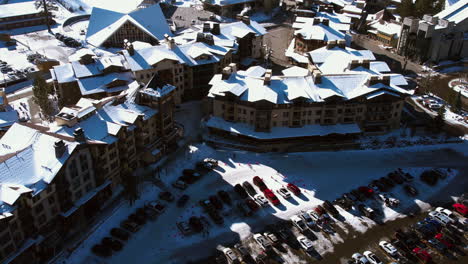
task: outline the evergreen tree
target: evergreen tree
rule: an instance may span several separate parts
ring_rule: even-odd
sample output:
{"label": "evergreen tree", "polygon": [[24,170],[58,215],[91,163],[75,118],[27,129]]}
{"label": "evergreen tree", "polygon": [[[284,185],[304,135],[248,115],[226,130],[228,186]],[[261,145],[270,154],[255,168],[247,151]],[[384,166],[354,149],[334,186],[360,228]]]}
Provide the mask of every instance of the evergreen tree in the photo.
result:
{"label": "evergreen tree", "polygon": [[436,132],[440,132],[442,129],[444,125],[445,121],[445,115],[446,109],[444,104],[438,111],[437,115],[433,120],[433,128]]}
{"label": "evergreen tree", "polygon": [[413,0],[402,0],[400,5],[397,8],[397,13],[403,18],[410,16],[414,16],[414,5],[412,1]]}
{"label": "evergreen tree", "polygon": [[43,75],[38,74],[35,78],[33,84],[33,99],[35,103],[39,106],[42,112],[46,117],[50,117],[53,113],[53,107],[49,99],[49,94],[51,94],[53,90],[51,85],[47,83],[45,79],[41,76]]}
{"label": "evergreen tree", "polygon": [[454,106],[454,108],[456,112],[456,113],[460,113],[460,112],[462,109],[462,104],[461,91],[459,91],[456,98]]}
{"label": "evergreen tree", "polygon": [[57,10],[57,7],[55,2],[51,0],[36,0],[35,3],[36,8],[39,9],[43,9],[44,15],[45,13],[46,23],[47,27],[49,32],[52,33],[50,23],[50,18],[49,20],[50,15],[49,14],[51,10]]}
{"label": "evergreen tree", "polygon": [[128,166],[124,166],[123,172],[122,175],[122,181],[124,189],[125,197],[129,202],[132,206],[139,197],[138,184],[138,177],[132,173],[132,171]]}

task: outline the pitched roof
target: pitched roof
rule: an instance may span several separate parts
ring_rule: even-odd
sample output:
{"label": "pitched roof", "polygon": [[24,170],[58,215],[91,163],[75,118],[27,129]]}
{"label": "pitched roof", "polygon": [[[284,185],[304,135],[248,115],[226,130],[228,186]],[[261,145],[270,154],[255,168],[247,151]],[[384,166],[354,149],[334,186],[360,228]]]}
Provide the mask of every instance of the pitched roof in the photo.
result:
{"label": "pitched roof", "polygon": [[468,17],[468,0],[461,0],[457,2],[448,7],[434,16],[439,18],[441,19],[445,19],[449,21],[452,21],[456,23],[460,23],[462,21],[466,20]]}
{"label": "pitched roof", "polygon": [[128,13],[122,13],[106,9],[94,7],[92,11],[87,33],[86,40],[91,44],[95,46],[100,46],[115,32],[126,22],[130,22],[152,37],[158,40],[164,39],[164,34],[172,35],[168,25],[160,7],[158,3],[149,7],[141,9]]}

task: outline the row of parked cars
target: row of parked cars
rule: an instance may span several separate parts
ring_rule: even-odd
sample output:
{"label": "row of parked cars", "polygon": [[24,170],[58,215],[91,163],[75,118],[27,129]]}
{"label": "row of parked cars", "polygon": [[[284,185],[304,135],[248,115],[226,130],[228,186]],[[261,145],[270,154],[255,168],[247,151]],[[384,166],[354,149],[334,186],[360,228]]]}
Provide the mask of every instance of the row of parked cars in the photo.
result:
{"label": "row of parked cars", "polygon": [[[446,208],[438,207],[434,210],[429,212],[427,217],[413,225],[406,230],[398,229],[394,232],[393,239],[389,241],[383,240],[379,242],[379,247],[386,256],[402,264],[419,262],[424,263],[431,263],[433,259],[429,249],[433,250],[442,256],[447,256],[453,253],[457,253],[461,255],[466,255],[463,251],[458,248],[458,245],[465,245],[465,239],[464,234],[467,227],[464,211],[458,212],[459,216],[454,212]],[[367,251],[363,254],[357,253],[353,254],[351,259],[347,263],[364,264],[384,264],[373,252]]]}
{"label": "row of parked cars", "polygon": [[55,33],[55,38],[62,42],[66,45],[70,47],[77,48],[81,47],[83,45],[79,41],[71,37],[64,35],[60,33]]}

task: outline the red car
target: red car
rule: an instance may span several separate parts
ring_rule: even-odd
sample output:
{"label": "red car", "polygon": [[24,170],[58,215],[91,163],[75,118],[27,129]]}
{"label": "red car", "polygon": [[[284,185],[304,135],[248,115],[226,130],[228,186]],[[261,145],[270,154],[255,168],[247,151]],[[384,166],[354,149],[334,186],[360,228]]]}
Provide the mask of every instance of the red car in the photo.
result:
{"label": "red car", "polygon": [[257,186],[258,186],[261,191],[263,191],[268,188],[267,187],[263,180],[263,179],[258,176],[255,176],[253,179],[253,183]]}
{"label": "red car", "polygon": [[289,190],[297,196],[301,194],[301,190],[295,185],[291,183],[288,183],[287,185],[287,189]]}
{"label": "red car", "polygon": [[362,186],[358,188],[358,191],[365,195],[366,197],[370,197],[374,194],[374,190],[370,188],[365,186]]}
{"label": "red car", "polygon": [[459,203],[454,203],[452,207],[459,213],[464,216],[467,216],[468,214],[468,207],[464,205]]}
{"label": "red car", "polygon": [[422,262],[427,263],[431,262],[432,259],[429,253],[426,251],[418,247],[417,247],[413,249],[413,252]]}
{"label": "red car", "polygon": [[443,244],[448,248],[450,249],[454,247],[454,245],[445,239],[444,238],[443,234],[441,233],[439,233],[435,235],[435,237],[439,242]]}
{"label": "red car", "polygon": [[279,205],[280,203],[280,202],[276,195],[269,189],[265,188],[263,191],[264,194],[267,199],[274,205]]}

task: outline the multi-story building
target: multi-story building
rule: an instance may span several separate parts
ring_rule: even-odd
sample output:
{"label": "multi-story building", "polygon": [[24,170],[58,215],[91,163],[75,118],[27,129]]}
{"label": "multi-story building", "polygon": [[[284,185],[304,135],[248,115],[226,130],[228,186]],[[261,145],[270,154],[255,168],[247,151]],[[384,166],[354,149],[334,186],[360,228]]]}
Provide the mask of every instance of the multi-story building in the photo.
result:
{"label": "multi-story building", "polygon": [[59,105],[73,105],[82,97],[98,99],[118,94],[125,90],[139,86],[138,82],[134,80],[134,75],[130,72],[123,55],[116,55],[97,57],[90,49],[81,49],[74,54],[69,58],[71,62],[59,66],[55,66],[50,70],[54,86],[56,90],[59,101]]}
{"label": "multi-story building", "polygon": [[0,186],[0,236],[3,240],[0,249],[0,260],[4,263],[43,263],[61,248],[61,244],[67,237],[76,233],[91,220],[112,193],[110,182],[102,178],[96,173],[92,156],[87,144],[78,134],[74,137],[65,137],[44,131],[48,128],[26,124],[22,125],[16,123],[8,131],[0,141],[2,146],[0,150],[1,163]]}
{"label": "multi-story building", "polygon": [[452,5],[434,16],[424,15],[422,20],[416,18],[408,17],[404,18],[397,49],[398,54],[405,56],[417,61],[423,62],[427,61],[438,62],[444,60],[456,60],[468,56],[468,39],[465,37],[468,30],[468,0],[462,0]]}
{"label": "multi-story building", "polygon": [[278,0],[203,0],[204,9],[208,10],[220,15],[228,17],[232,17],[239,13],[243,10],[261,9],[264,11],[269,12],[274,8],[278,6],[279,2]]}
{"label": "multi-story building", "polygon": [[60,250],[66,239],[77,234],[92,221],[94,216],[120,188],[115,188],[122,184],[126,187],[135,168],[142,164],[155,162],[177,142],[181,129],[173,121],[174,97],[174,87],[161,83],[155,77],[144,89],[135,89],[127,94],[99,100],[83,98],[75,106],[63,108],[49,128],[30,124],[14,124],[0,141],[0,236],[3,240],[0,246],[0,262],[5,263],[43,263]]}
{"label": "multi-story building", "polygon": [[407,91],[395,84],[399,81],[394,80],[393,76],[385,74],[374,75],[367,71],[336,74],[323,74],[316,68],[311,75],[299,76],[295,74],[279,76],[272,76],[271,70],[239,71],[228,67],[223,69],[223,73],[215,76],[211,82],[212,86],[208,98],[212,115],[205,124],[213,134],[219,135],[250,143],[257,143],[269,151],[278,149],[278,145],[312,141],[319,142],[339,138],[345,138],[365,132],[385,132],[399,127],[401,113]]}
{"label": "multi-story building", "polygon": [[92,11],[86,37],[86,41],[93,46],[97,47],[101,46],[106,47],[117,47],[122,48],[126,39],[131,42],[138,41],[143,41],[154,45],[159,43],[163,39],[165,34],[171,35],[172,34],[160,7],[158,3],[145,8],[137,9],[129,13],[122,13],[110,10],[94,7]]}
{"label": "multi-story building", "polygon": [[9,30],[17,28],[25,27],[29,27],[41,25],[45,25],[48,19],[51,25],[55,24],[51,13],[48,14],[48,18],[45,14],[41,9],[36,8],[35,4],[32,0],[28,2],[24,2],[7,4],[2,4],[0,10],[0,30]]}
{"label": "multi-story building", "polygon": [[5,88],[0,88],[0,137],[5,133],[8,128],[16,122],[18,121],[19,117],[17,111],[15,110],[9,105],[7,96],[5,92]]}
{"label": "multi-story building", "polygon": [[127,45],[127,49],[122,51],[124,57],[135,77],[139,82],[146,83],[151,80],[154,74],[157,74],[161,80],[177,87],[175,93],[175,102],[180,103],[182,99],[199,99],[206,95],[209,89],[208,82],[214,74],[221,72],[222,67],[231,63],[233,50],[232,47],[227,47],[217,44],[210,34],[198,33],[196,41],[181,45],[177,45],[174,39],[168,36],[164,45],[153,46],[141,49],[134,49],[132,44]]}

